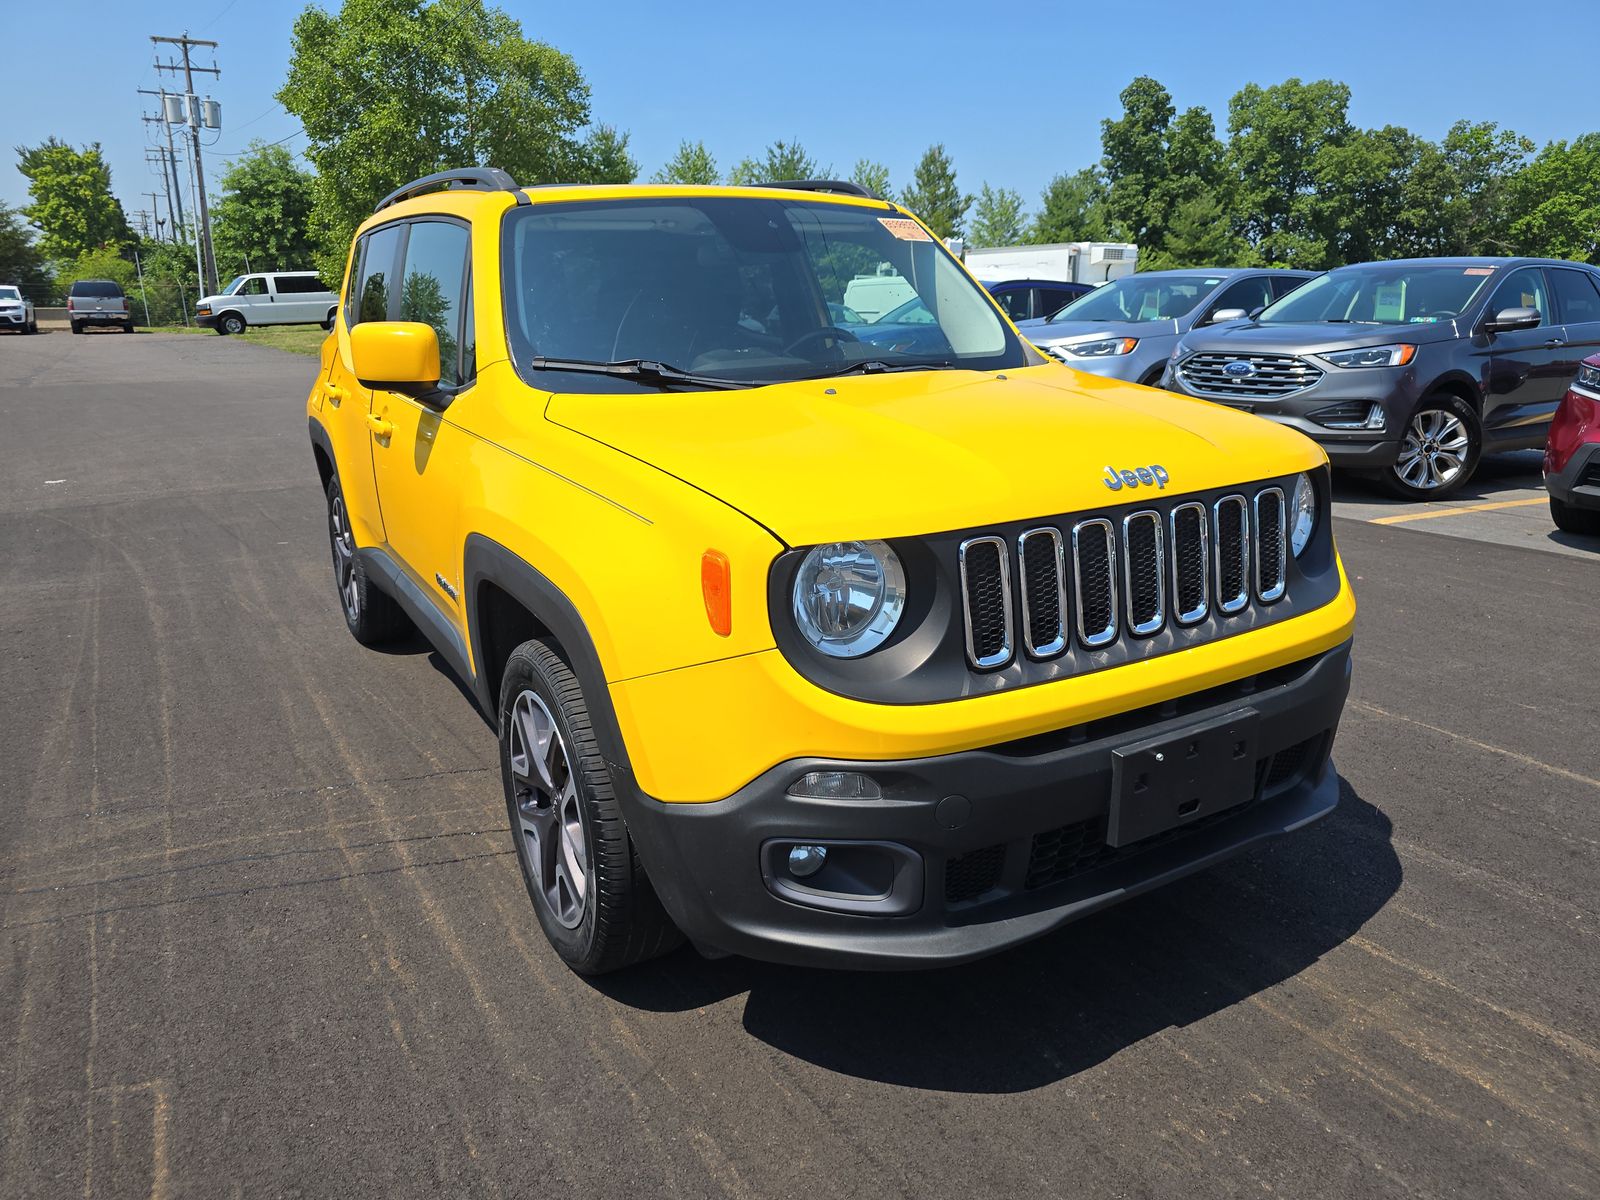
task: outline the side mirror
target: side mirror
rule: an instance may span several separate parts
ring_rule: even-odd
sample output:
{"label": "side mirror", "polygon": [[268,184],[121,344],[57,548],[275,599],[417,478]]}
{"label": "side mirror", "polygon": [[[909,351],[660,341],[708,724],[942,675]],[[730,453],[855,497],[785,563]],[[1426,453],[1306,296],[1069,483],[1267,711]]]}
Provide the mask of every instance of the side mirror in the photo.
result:
{"label": "side mirror", "polygon": [[1516,307],[1501,310],[1493,315],[1485,323],[1484,328],[1491,333],[1508,332],[1538,327],[1542,321],[1542,316],[1538,309],[1527,307]]}
{"label": "side mirror", "polygon": [[438,391],[440,355],[437,333],[431,326],[417,322],[382,322],[361,322],[349,332],[354,373],[363,386],[376,390],[387,390],[425,401]]}
{"label": "side mirror", "polygon": [[1250,315],[1244,308],[1228,308],[1215,311],[1204,324],[1214,324],[1245,319]]}

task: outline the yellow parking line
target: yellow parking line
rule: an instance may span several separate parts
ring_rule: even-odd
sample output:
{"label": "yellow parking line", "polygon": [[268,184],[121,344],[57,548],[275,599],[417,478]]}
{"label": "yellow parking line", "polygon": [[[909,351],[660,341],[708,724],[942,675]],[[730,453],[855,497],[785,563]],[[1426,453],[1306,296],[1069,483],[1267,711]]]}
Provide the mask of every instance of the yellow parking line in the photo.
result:
{"label": "yellow parking line", "polygon": [[1428,519],[1495,510],[1540,505],[1546,505],[1549,501],[1544,497],[1507,501],[1503,501],[1417,512],[1409,512],[1373,519],[1369,523],[1384,525],[1396,524]]}

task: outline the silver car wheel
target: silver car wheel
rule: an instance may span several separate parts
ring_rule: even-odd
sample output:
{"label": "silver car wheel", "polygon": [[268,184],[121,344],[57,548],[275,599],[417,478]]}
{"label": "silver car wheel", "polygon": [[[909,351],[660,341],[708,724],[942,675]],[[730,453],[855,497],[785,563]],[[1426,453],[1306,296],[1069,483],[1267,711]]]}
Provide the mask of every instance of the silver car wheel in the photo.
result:
{"label": "silver car wheel", "polygon": [[583,920],[590,870],[576,777],[557,723],[543,699],[532,690],[524,689],[513,704],[509,728],[509,754],[520,839],[529,869],[551,915],[565,928],[574,928]]}
{"label": "silver car wheel", "polygon": [[1422,490],[1437,490],[1454,482],[1465,468],[1470,444],[1466,427],[1460,418],[1446,410],[1426,409],[1414,415],[1405,432],[1399,456],[1393,469],[1400,480],[1410,487]]}
{"label": "silver car wheel", "polygon": [[330,503],[330,536],[336,580],[347,619],[353,624],[360,620],[360,591],[355,573],[355,547],[341,495],[336,493]]}

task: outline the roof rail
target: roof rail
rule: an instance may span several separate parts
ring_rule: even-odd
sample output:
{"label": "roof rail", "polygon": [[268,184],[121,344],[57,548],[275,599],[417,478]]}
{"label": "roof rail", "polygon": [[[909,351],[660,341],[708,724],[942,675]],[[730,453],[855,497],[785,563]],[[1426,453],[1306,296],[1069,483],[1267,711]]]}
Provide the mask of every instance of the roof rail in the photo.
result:
{"label": "roof rail", "polygon": [[478,167],[443,171],[420,178],[395,190],[382,199],[375,208],[375,212],[434,188],[454,184],[460,189],[486,191],[518,191],[518,185],[506,171],[493,167]]}
{"label": "roof rail", "polygon": [[875,200],[884,199],[867,189],[851,181],[831,180],[809,180],[770,181],[757,184],[762,187],[852,195]]}

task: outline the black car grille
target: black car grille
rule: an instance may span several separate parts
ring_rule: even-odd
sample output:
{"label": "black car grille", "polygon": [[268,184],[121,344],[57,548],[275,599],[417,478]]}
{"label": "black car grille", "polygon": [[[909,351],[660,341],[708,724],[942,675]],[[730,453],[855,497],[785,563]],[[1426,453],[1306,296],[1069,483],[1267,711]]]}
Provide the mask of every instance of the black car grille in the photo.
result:
{"label": "black car grille", "polygon": [[954,857],[946,864],[945,881],[946,903],[957,904],[973,901],[998,885],[1004,861],[1006,846],[1002,843]]}
{"label": "black car grille", "polygon": [[[1228,616],[1242,611],[1253,601],[1270,605],[1286,593],[1287,550],[1284,541],[1284,501],[1282,489],[1271,485],[1253,493],[1224,496],[1210,507],[1193,500],[1180,500],[1168,509],[1146,508],[1127,515],[1117,524],[1100,517],[1031,529],[1017,538],[1015,551],[999,536],[976,536],[961,542],[958,550],[968,662],[979,670],[995,670],[1012,662],[1016,640],[1014,610],[1020,605],[1022,645],[1031,659],[1051,659],[1068,651],[1074,635],[1085,650],[1103,649],[1121,639],[1150,637],[1171,624],[1196,625],[1215,611]],[[1014,594],[1010,579],[1013,552],[1018,560],[1019,585]]]}
{"label": "black car grille", "polygon": [[[1272,399],[1284,397],[1309,387],[1322,377],[1324,371],[1298,356],[1251,353],[1234,354],[1204,352],[1191,355],[1178,364],[1177,373],[1190,390],[1200,394],[1237,399]],[[1227,368],[1234,363],[1247,364],[1249,370],[1231,374]]]}

